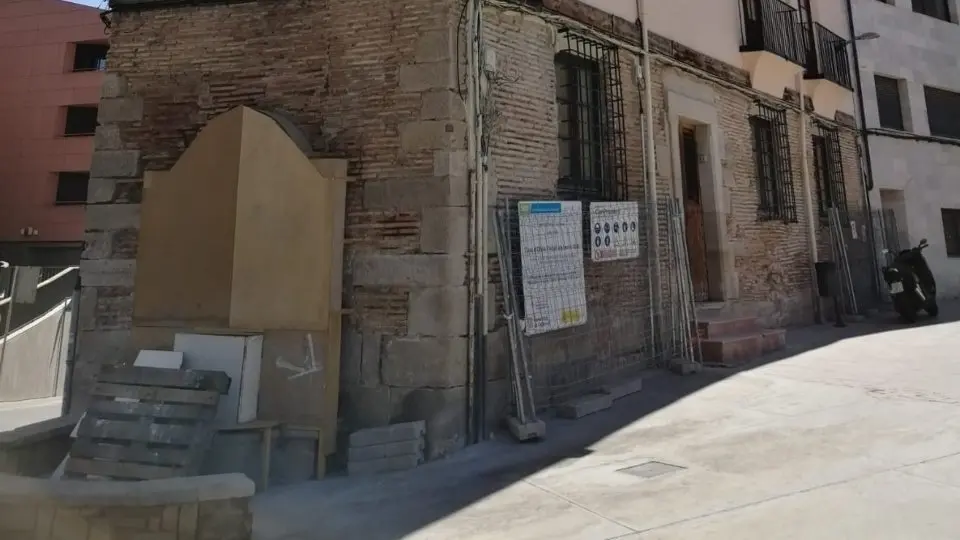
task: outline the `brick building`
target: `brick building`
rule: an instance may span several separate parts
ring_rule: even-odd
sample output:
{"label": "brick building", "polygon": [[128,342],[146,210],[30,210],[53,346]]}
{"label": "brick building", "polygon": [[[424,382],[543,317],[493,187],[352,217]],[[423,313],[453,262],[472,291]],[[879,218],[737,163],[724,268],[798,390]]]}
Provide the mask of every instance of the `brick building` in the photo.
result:
{"label": "brick building", "polygon": [[[439,457],[485,432],[484,424],[499,421],[509,402],[507,331],[498,315],[503,294],[492,218],[488,223],[489,294],[477,300],[473,250],[485,247],[472,241],[471,159],[464,91],[468,78],[465,5],[455,1],[291,0],[178,5],[150,0],[112,0],[110,20],[110,75],[104,87],[87,218],[88,251],[80,267],[84,283],[75,399],[81,401],[101,362],[124,362],[134,354],[132,300],[143,170],[167,170],[209,119],[241,104],[285,113],[307,134],[314,151],[350,159],[344,274],[345,309],[340,414],[344,429],[426,419],[429,456]],[[480,35],[485,138],[479,142],[485,157],[489,207],[509,208],[510,199],[629,200],[650,208],[644,175],[643,84],[652,84],[657,191],[662,199],[691,199],[704,224],[698,299],[728,317],[757,316],[768,326],[806,322],[812,319],[810,203],[818,245],[828,241],[818,209],[858,207],[863,196],[843,28],[819,25],[817,3],[799,9],[775,0],[746,1],[742,19],[740,1],[668,1],[651,7],[652,78],[640,80],[637,52],[641,37],[631,2],[544,0],[540,2],[484,2]],[[586,261],[588,324],[530,339],[538,402],[545,405],[582,393],[664,359],[651,358],[651,266],[646,256],[601,267]],[[806,68],[807,140],[802,140],[796,72]],[[718,17],[686,17],[695,7],[718,13]],[[667,281],[672,266],[664,259],[659,274]],[[477,333],[472,323],[487,320]]]}

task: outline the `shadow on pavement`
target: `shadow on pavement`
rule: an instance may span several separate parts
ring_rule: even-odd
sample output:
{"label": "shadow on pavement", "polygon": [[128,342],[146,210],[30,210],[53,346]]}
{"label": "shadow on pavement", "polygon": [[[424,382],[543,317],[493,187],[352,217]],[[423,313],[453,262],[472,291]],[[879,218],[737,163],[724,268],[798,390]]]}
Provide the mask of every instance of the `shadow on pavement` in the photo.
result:
{"label": "shadow on pavement", "polygon": [[[612,409],[574,421],[548,419],[548,439],[538,443],[518,444],[503,433],[497,439],[467,448],[448,459],[428,464],[412,471],[368,478],[341,477],[276,489],[257,497],[254,502],[255,540],[345,539],[390,540],[402,538],[449,516],[544,469],[589,455],[591,445],[646,416],[737,374],[855,337],[960,321],[960,301],[942,304],[941,316],[936,320],[925,318],[912,325],[901,324],[893,312],[883,312],[865,322],[851,323],[845,328],[836,328],[831,324],[789,329],[786,349],[739,369],[707,369],[696,375],[682,377],[655,371],[645,381],[643,391],[617,401]],[[483,523],[476,523],[476,530],[483,531]]]}

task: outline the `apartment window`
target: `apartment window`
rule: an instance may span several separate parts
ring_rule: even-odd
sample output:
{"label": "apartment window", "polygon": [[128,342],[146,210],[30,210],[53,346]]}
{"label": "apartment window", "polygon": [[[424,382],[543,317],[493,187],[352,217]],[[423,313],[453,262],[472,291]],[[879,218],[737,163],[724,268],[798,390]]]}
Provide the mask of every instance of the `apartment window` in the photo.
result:
{"label": "apartment window", "polygon": [[758,217],[762,220],[781,220],[785,222],[797,222],[797,217],[786,115],[785,111],[757,102],[755,112],[750,116],[749,121],[753,135],[757,188],[759,200]]}
{"label": "apartment window", "polygon": [[814,170],[818,202],[819,214],[822,220],[827,220],[829,216],[828,211],[833,208],[837,209],[841,224],[849,223],[849,216],[842,164],[842,154],[837,130],[821,125],[817,125],[817,132],[813,137]]}
{"label": "apartment window", "polygon": [[949,0],[912,0],[912,8],[914,12],[926,15],[949,22],[951,21],[950,11],[948,3]]}
{"label": "apartment window", "polygon": [[104,71],[106,68],[106,59],[109,47],[106,43],[76,43],[74,51],[73,71],[77,72],[82,71]]}
{"label": "apartment window", "polygon": [[890,129],[903,130],[905,129],[902,100],[899,80],[878,75],[875,75],[875,83],[880,125],[881,127]]}
{"label": "apartment window", "polygon": [[960,209],[941,209],[941,214],[945,240],[947,257],[960,257]]}
{"label": "apartment window", "polygon": [[68,205],[85,204],[87,201],[87,197],[89,178],[89,172],[59,172],[57,179],[57,187],[55,199],[55,204],[60,205]]}
{"label": "apartment window", "polygon": [[558,174],[558,190],[560,197],[582,200],[622,200],[626,198],[626,166],[622,90],[617,49],[564,31],[559,38],[565,40],[565,48],[555,56],[556,96],[558,111],[558,142],[560,162]]}
{"label": "apartment window", "polygon": [[931,87],[924,87],[924,92],[931,135],[960,139],[960,93]]}
{"label": "apartment window", "polygon": [[68,106],[66,109],[64,133],[65,136],[86,136],[94,134],[97,124],[98,107],[94,106]]}

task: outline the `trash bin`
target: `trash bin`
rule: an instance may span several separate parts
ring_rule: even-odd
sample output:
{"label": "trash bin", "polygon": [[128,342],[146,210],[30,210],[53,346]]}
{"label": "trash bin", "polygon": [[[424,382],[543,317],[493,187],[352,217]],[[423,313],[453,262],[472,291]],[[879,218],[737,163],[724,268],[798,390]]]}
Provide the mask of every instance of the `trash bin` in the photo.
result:
{"label": "trash bin", "polygon": [[828,298],[833,296],[835,292],[836,274],[836,264],[832,261],[823,261],[815,263],[815,267],[819,296],[823,298]]}

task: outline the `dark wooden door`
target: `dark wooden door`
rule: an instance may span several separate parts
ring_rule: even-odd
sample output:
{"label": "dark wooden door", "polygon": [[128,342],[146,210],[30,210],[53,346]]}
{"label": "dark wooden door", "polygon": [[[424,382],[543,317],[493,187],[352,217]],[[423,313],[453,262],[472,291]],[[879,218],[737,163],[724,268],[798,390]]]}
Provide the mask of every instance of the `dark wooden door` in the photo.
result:
{"label": "dark wooden door", "polygon": [[706,241],[704,227],[704,214],[699,173],[699,152],[695,130],[687,128],[682,130],[680,143],[681,151],[681,169],[683,181],[683,189],[684,209],[687,247],[695,302],[704,302],[709,300],[709,283]]}

